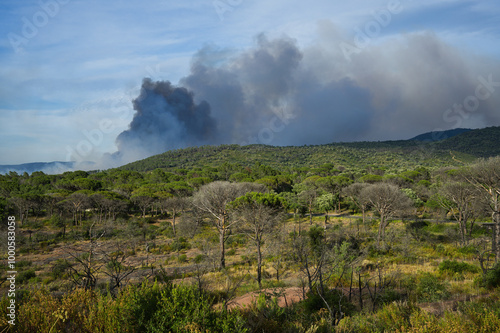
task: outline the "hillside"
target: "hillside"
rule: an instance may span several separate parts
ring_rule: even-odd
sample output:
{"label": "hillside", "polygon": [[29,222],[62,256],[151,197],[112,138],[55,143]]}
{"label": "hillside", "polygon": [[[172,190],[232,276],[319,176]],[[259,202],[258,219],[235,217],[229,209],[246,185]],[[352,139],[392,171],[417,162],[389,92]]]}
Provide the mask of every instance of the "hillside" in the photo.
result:
{"label": "hillside", "polygon": [[239,146],[235,145],[209,146],[188,148],[170,151],[122,166],[120,170],[149,171],[158,168],[188,168],[206,166],[217,166],[225,162],[237,163],[245,166],[249,166],[260,163],[281,169],[319,166],[326,163],[333,163],[336,167],[357,168],[364,168],[376,165],[383,165],[396,171],[419,166],[432,167],[457,166],[474,161],[476,158],[500,155],[500,148],[497,143],[500,142],[500,127],[492,127],[483,129],[468,131],[441,141],[427,143],[413,140],[373,142],[335,143],[324,145],[279,147],[260,145]]}
{"label": "hillside", "polygon": [[469,131],[471,131],[471,129],[459,128],[443,131],[434,131],[422,134],[419,135],[409,140],[418,141],[431,142],[438,141],[453,137]]}
{"label": "hillside", "polygon": [[478,157],[488,157],[500,155],[500,127],[490,127],[482,129],[469,131],[448,139],[443,140],[435,144],[442,150],[451,150],[472,155]]}

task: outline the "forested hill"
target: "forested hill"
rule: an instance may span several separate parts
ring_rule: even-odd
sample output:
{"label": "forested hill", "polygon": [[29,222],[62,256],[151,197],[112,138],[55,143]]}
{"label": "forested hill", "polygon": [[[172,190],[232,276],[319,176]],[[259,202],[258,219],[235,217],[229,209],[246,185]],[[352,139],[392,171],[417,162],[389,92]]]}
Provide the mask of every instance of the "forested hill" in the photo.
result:
{"label": "forested hill", "polygon": [[479,157],[486,157],[500,155],[500,127],[490,127],[484,129],[468,131],[444,140],[429,143],[411,140],[372,142],[336,143],[323,145],[278,147],[261,145],[240,146],[236,145],[207,146],[182,149],[170,151],[141,160],[121,167],[120,169],[140,171],[147,171],[159,168],[187,168],[207,166],[217,166],[226,162],[237,163],[243,166],[250,166],[260,163],[280,169],[307,167],[317,167],[326,163],[332,163],[337,167],[342,166],[348,168],[365,168],[373,166],[381,166],[394,170],[410,168],[417,166],[433,167],[448,166],[459,166],[473,161]]}
{"label": "forested hill", "polygon": [[459,135],[466,132],[471,131],[471,129],[461,128],[457,128],[455,129],[443,131],[434,131],[422,134],[415,137],[409,140],[411,140],[429,142],[444,140],[444,139],[453,137],[454,136]]}

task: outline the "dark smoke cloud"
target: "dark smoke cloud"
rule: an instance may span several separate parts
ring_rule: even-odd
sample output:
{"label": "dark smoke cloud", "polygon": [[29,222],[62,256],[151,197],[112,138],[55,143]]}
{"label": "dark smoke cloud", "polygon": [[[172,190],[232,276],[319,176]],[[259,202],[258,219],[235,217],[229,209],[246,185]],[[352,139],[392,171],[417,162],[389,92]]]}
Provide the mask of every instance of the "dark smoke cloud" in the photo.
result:
{"label": "dark smoke cloud", "polygon": [[369,46],[347,60],[339,46],[341,42],[349,42],[332,23],[321,22],[317,44],[300,49],[293,39],[285,37],[270,40],[264,35],[257,36],[255,47],[241,52],[231,52],[212,46],[203,47],[193,58],[190,74],[179,81],[179,88],[167,82],[144,81],[141,94],[134,102],[135,116],[128,130],[118,136],[117,143],[123,162],[173,149],[197,145],[231,143],[260,143],[278,145],[322,144],[338,141],[405,139],[424,132],[459,127],[477,127],[500,125],[500,86],[487,100],[481,100],[477,109],[471,112],[453,108],[455,104],[462,104],[468,96],[474,95],[479,84],[478,77],[492,75],[494,83],[500,81],[498,60],[486,60],[459,50],[447,44],[431,33],[416,33],[392,38]]}
{"label": "dark smoke cloud", "polygon": [[116,141],[121,157],[125,160],[131,160],[174,149],[198,145],[213,141],[217,132],[215,120],[211,116],[210,106],[206,101],[196,104],[193,99],[193,93],[182,87],[175,87],[169,82],[153,82],[149,79],[144,79],[139,97],[133,101],[133,106],[136,112],[128,130],[124,131],[117,137]]}

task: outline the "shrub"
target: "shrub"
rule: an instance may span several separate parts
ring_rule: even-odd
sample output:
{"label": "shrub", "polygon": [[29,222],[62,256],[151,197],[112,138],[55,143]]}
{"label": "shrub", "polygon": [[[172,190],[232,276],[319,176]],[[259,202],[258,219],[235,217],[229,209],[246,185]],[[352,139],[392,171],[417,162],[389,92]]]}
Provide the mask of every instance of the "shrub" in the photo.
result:
{"label": "shrub", "polygon": [[410,303],[402,302],[395,302],[386,305],[376,313],[368,314],[362,313],[342,319],[337,327],[336,332],[362,333],[381,332],[406,332],[405,328],[409,328],[412,317],[423,312],[416,306]]}
{"label": "shrub", "polygon": [[237,312],[214,311],[212,307],[213,302],[207,295],[198,292],[196,288],[181,286],[175,286],[169,285],[161,291],[161,299],[158,304],[158,308],[153,314],[147,326],[147,332],[241,332],[245,332],[241,318]]}
{"label": "shrub", "polygon": [[336,315],[340,315],[340,311],[345,315],[349,315],[353,312],[355,308],[353,304],[348,302],[346,298],[341,291],[337,290],[325,290],[325,293],[322,298],[317,292],[312,292],[308,293],[307,298],[301,303],[307,315],[311,315],[317,312],[322,309],[327,309],[325,302],[326,301],[332,310]]}
{"label": "shrub", "polygon": [[201,254],[199,254],[194,258],[194,262],[198,264],[204,261],[205,260],[205,256]]}
{"label": "shrub", "polygon": [[16,278],[16,283],[22,284],[28,282],[31,278],[35,278],[36,276],[35,270],[34,269],[30,269],[30,270],[23,271],[18,274]]}
{"label": "shrub", "polygon": [[457,249],[457,253],[458,252],[462,254],[474,255],[478,253],[478,251],[474,245],[469,245]]}
{"label": "shrub", "polygon": [[58,259],[54,264],[50,273],[53,279],[58,279],[63,278],[66,272],[71,266],[71,264],[66,260]]}
{"label": "shrub", "polygon": [[419,297],[420,301],[426,302],[430,302],[437,301],[448,298],[450,294],[447,289],[447,286],[442,282],[434,275],[430,273],[424,273],[420,278],[417,284],[417,293]]}
{"label": "shrub", "polygon": [[183,237],[181,237],[177,239],[170,245],[170,248],[174,251],[178,251],[190,249],[191,247],[190,243]]}
{"label": "shrub", "polygon": [[187,255],[183,254],[178,257],[178,261],[179,263],[183,263],[187,262]]}
{"label": "shrub", "polygon": [[32,265],[32,262],[28,260],[21,260],[16,262],[16,268],[20,268],[30,266]]}
{"label": "shrub", "polygon": [[480,285],[489,289],[492,289],[500,286],[500,263],[499,261],[492,269],[488,270],[484,276],[483,277],[481,282],[480,280]]}
{"label": "shrub", "polygon": [[384,289],[384,291],[378,295],[377,296],[377,301],[376,299],[377,304],[381,305],[382,304],[388,304],[397,301],[402,301],[405,295],[404,295],[397,291],[392,289]]}
{"label": "shrub", "polygon": [[480,268],[479,268],[475,266],[464,262],[460,262],[453,260],[445,260],[439,264],[438,268],[441,273],[447,272],[463,274],[464,272],[476,273],[480,272]]}

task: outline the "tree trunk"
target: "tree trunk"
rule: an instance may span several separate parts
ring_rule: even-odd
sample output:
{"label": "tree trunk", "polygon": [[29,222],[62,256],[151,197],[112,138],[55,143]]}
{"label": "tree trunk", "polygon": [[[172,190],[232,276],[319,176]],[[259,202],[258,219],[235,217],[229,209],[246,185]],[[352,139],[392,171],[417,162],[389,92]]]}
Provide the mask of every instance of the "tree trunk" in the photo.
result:
{"label": "tree trunk", "polygon": [[309,207],[310,222],[310,224],[311,226],[313,222],[312,219],[312,202]]}
{"label": "tree trunk", "polygon": [[376,242],[377,249],[380,249],[380,244],[382,233],[384,221],[384,217],[383,214],[381,214],[379,228],[377,238],[377,244]]}
{"label": "tree trunk", "polygon": [[[496,260],[497,262],[500,258],[500,243],[499,245],[500,237],[500,212],[497,211],[493,213],[493,221],[495,224],[493,229],[492,250],[496,255]],[[499,207],[494,207],[497,208]]]}
{"label": "tree trunk", "polygon": [[262,282],[262,258],[261,247],[261,243],[259,239],[258,238],[256,242],[257,248],[257,261],[258,259],[257,266],[257,279],[259,287],[260,290],[262,287],[261,280]]}
{"label": "tree trunk", "polygon": [[225,269],[225,230],[223,227],[219,232],[220,251],[220,269]]}
{"label": "tree trunk", "polygon": [[174,208],[172,211],[172,226],[174,237],[176,237],[176,212]]}

